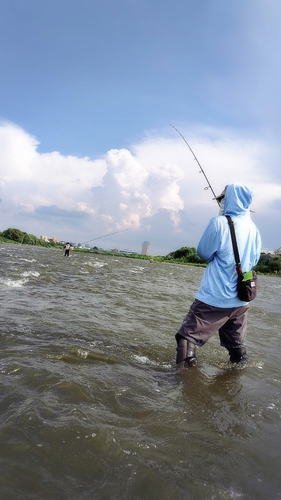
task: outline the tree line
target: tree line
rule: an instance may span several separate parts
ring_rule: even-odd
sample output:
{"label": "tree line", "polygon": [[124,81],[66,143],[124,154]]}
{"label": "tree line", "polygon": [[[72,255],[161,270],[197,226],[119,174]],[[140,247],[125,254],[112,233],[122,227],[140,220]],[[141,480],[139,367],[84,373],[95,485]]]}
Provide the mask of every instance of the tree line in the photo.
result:
{"label": "tree line", "polygon": [[[179,264],[193,265],[198,266],[205,267],[208,263],[198,256],[198,255],[195,247],[181,247],[175,251],[171,252],[166,256],[155,256],[157,257],[146,256],[135,253],[123,256],[134,258],[149,260],[157,262],[167,262]],[[47,242],[33,235],[14,228],[10,228],[0,233],[0,242],[7,242],[40,246],[62,248],[63,246],[61,243]],[[281,256],[267,253],[262,253],[258,263],[255,267],[255,270],[260,273],[267,274],[281,274]],[[113,254],[112,252],[100,251],[96,248],[95,250],[86,250],[87,252],[91,252]]]}
{"label": "tree line", "polygon": [[0,241],[4,242],[8,242],[22,244],[47,247],[54,247],[63,246],[57,244],[53,242],[47,242],[39,238],[32,234],[27,233],[15,228],[9,228],[0,233]]}
{"label": "tree line", "polygon": [[[267,274],[281,274],[281,256],[273,254],[266,253],[262,253],[258,263],[255,267],[256,272]],[[176,251],[170,253],[167,257],[173,260],[176,260],[182,263],[204,264],[206,266],[207,262],[201,259],[198,255],[195,248],[191,247],[182,247]]]}

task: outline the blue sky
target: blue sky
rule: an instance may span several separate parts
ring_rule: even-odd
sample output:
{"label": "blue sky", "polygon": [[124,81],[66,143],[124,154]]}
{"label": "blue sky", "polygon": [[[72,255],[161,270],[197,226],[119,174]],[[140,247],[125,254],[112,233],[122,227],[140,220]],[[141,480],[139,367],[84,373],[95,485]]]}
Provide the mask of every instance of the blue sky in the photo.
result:
{"label": "blue sky", "polygon": [[[280,131],[281,127],[281,82],[280,43],[281,5],[279,0],[77,0],[2,0],[0,20],[0,212],[0,231],[13,226],[31,233],[82,243],[89,240],[104,248],[126,248],[140,252],[143,240],[149,240],[151,255],[164,255],[182,246],[195,246],[210,217],[217,214],[217,207],[185,143],[169,124],[176,126],[191,145],[217,193],[229,182],[245,182],[254,188],[253,219],[261,231],[264,249],[281,247],[280,217],[281,211]],[[112,232],[118,233],[104,238],[98,238]]]}

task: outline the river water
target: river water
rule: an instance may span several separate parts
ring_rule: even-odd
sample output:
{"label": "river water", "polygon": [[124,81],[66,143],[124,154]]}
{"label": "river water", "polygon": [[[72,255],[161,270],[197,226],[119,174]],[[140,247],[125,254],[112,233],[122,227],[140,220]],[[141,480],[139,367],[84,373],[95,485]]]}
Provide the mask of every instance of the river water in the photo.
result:
{"label": "river water", "polygon": [[259,276],[259,295],[249,308],[247,348],[250,360],[245,368],[230,366],[227,353],[219,344],[218,336],[214,336],[198,353],[198,366],[177,373],[175,369],[175,335],[198,287],[203,272],[200,268],[83,253],[73,253],[66,259],[61,251],[36,247],[0,244],[1,341],[0,458],[0,499],[100,500],[281,499],[281,413],[280,392],[281,278]]}

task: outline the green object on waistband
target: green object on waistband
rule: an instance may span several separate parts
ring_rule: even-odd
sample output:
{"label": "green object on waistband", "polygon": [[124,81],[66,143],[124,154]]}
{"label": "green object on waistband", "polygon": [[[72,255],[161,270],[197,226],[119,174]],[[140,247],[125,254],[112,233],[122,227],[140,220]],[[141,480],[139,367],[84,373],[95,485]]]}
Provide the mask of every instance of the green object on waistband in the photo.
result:
{"label": "green object on waistband", "polygon": [[243,281],[245,281],[253,279],[253,274],[252,270],[250,271],[249,271],[245,273],[243,273]]}

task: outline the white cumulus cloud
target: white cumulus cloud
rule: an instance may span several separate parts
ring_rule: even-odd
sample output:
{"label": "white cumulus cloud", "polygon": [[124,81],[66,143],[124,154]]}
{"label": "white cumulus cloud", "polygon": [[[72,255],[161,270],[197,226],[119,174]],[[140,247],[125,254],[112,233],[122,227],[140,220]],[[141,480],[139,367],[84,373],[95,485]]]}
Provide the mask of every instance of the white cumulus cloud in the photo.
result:
{"label": "white cumulus cloud", "polygon": [[[64,156],[58,152],[40,153],[38,149],[39,141],[13,123],[1,123],[0,128],[0,188],[1,230],[11,227],[18,227],[34,234],[52,234],[62,239],[85,240],[109,233],[129,229],[137,230],[138,238],[150,239],[155,238],[160,246],[171,250],[183,245],[195,246],[210,217],[217,214],[218,209],[210,189],[206,190],[207,182],[200,168],[182,138],[169,129],[165,134],[152,134],[132,146],[130,151],[126,149],[112,149],[101,158],[93,160],[87,157]],[[203,128],[183,130],[217,195],[227,183],[242,182],[253,186],[255,194],[253,206],[255,222],[261,225],[261,232],[265,237],[267,246],[281,246],[270,226],[279,224],[281,204],[281,181],[272,165],[276,159],[270,157],[270,148],[257,139],[241,137],[229,131]],[[125,233],[128,240],[134,241],[134,231]],[[266,168],[265,162],[271,163],[271,168]]]}

